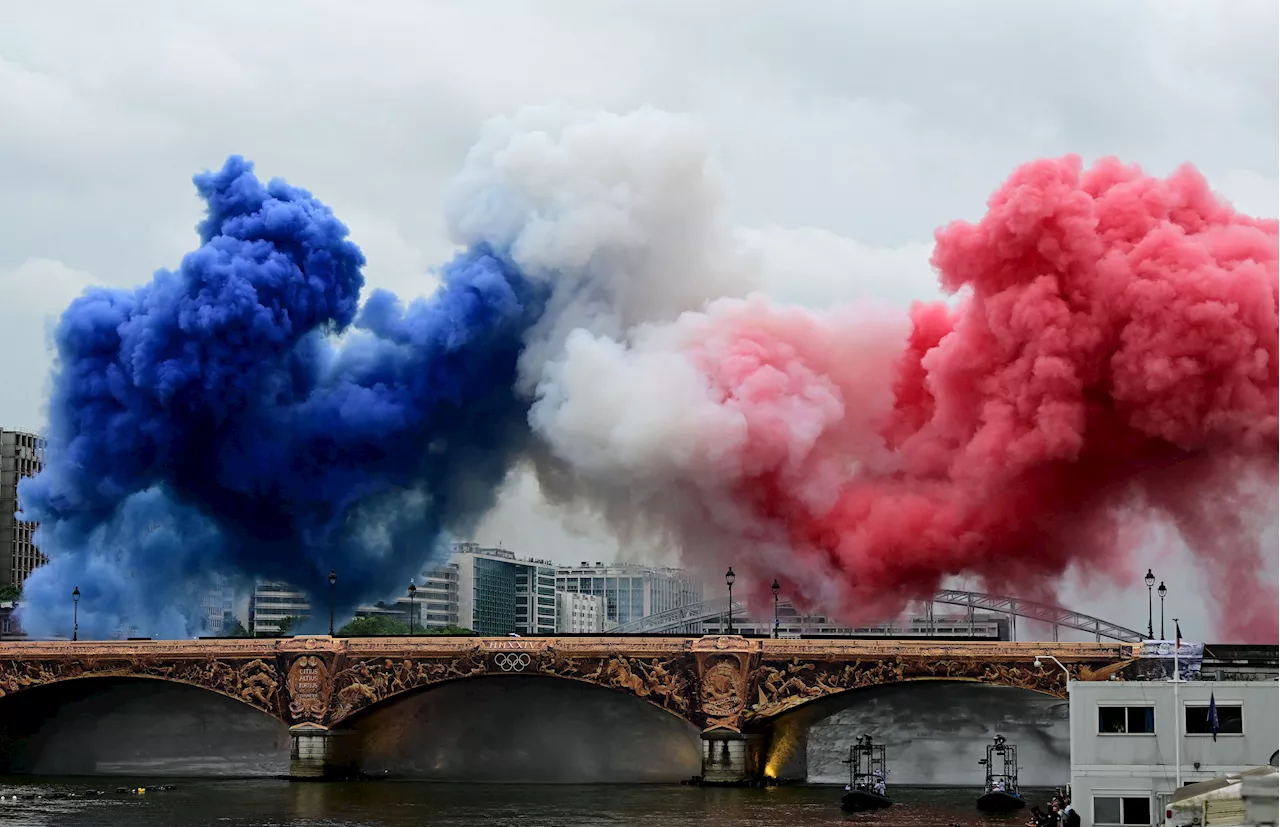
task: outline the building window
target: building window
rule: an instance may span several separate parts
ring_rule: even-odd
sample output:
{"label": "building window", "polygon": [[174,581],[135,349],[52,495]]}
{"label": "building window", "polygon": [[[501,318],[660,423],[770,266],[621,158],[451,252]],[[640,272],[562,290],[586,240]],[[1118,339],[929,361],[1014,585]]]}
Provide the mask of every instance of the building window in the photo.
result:
{"label": "building window", "polygon": [[1154,708],[1149,706],[1099,706],[1098,730],[1099,734],[1155,734]]}
{"label": "building window", "polygon": [[[1243,723],[1242,706],[1238,704],[1216,704],[1218,720],[1218,734],[1239,735],[1243,734]],[[1185,731],[1187,735],[1208,735],[1212,734],[1209,718],[1209,705],[1187,705],[1184,711]]]}
{"label": "building window", "polygon": [[1147,825],[1151,825],[1151,804],[1149,796],[1117,797],[1105,797],[1099,796],[1093,798],[1093,821],[1095,825],[1120,825],[1124,827]]}

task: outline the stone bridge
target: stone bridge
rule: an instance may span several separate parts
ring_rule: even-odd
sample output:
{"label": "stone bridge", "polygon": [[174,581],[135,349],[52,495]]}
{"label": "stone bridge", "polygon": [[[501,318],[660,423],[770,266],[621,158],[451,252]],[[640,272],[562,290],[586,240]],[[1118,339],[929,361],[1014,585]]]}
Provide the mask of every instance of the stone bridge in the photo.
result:
{"label": "stone bridge", "polygon": [[281,639],[208,639],[192,641],[0,642],[0,711],[6,696],[70,680],[128,677],[185,683],[229,696],[283,721],[293,732],[292,778],[339,777],[358,762],[342,736],[356,716],[397,696],[449,681],[497,675],[539,676],[585,682],[635,696],[691,723],[703,731],[703,776],[706,781],[739,782],[758,776],[771,719],[814,700],[873,685],[911,681],[974,681],[1011,686],[1065,698],[1066,674],[1050,660],[1037,669],[1035,656],[1055,656],[1077,680],[1106,680],[1137,659],[1137,645],[1085,643],[936,642],[873,640],[640,637],[490,638],[439,636],[336,639],[321,635]]}

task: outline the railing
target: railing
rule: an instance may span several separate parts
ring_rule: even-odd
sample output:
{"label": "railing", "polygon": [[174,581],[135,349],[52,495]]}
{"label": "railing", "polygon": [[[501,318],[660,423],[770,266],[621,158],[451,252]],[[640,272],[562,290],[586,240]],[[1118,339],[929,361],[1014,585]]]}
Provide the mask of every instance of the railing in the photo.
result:
{"label": "railing", "polygon": [[[1053,626],[1055,641],[1059,627],[1092,633],[1097,641],[1105,639],[1127,642],[1140,642],[1146,638],[1142,633],[1099,618],[1056,606],[1013,597],[958,590],[943,590],[934,594],[930,603],[962,606],[970,610],[1031,619]],[[616,634],[641,634],[678,631],[691,625],[725,616],[728,607],[725,599],[711,599],[655,614],[616,627],[610,631]],[[732,607],[734,615],[745,620],[748,616],[746,604],[735,600]],[[779,602],[779,608],[793,608],[789,601]]]}

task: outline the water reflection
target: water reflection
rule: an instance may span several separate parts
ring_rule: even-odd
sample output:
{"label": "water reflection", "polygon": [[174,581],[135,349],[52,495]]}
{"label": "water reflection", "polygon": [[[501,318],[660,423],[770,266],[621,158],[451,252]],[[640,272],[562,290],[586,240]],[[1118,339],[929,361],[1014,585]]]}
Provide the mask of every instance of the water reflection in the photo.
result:
{"label": "water reflection", "polygon": [[[114,793],[116,786],[146,784],[138,779],[63,779],[35,782],[28,779],[0,778],[0,796],[20,795],[19,801],[0,801],[0,824],[58,827],[296,827],[408,827],[427,823],[440,827],[583,827],[606,824],[610,827],[674,827],[693,824],[720,827],[855,825],[859,827],[1019,827],[1024,816],[985,816],[975,810],[978,790],[899,789],[899,803],[886,811],[847,815],[839,810],[840,787],[795,786],[766,789],[709,789],[664,785],[513,785],[447,784],[416,781],[383,781],[340,783],[292,783],[271,778],[237,781],[195,780],[177,783],[177,789],[134,795]],[[103,798],[53,798],[90,789],[107,790]],[[1034,803],[1049,796],[1047,791],[1029,796]]]}

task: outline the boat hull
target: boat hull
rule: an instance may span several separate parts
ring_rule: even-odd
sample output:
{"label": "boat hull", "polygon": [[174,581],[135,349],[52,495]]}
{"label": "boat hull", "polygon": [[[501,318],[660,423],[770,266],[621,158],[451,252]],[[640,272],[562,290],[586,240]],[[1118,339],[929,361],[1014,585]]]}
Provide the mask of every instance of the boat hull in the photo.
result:
{"label": "boat hull", "polygon": [[985,794],[976,800],[978,809],[985,812],[994,812],[998,813],[1009,812],[1025,808],[1026,804],[1025,800],[1019,796],[1007,792],[993,791]]}
{"label": "boat hull", "polygon": [[887,797],[870,791],[860,790],[854,790],[844,794],[841,800],[842,809],[849,811],[862,811],[879,809],[891,806],[893,802]]}

